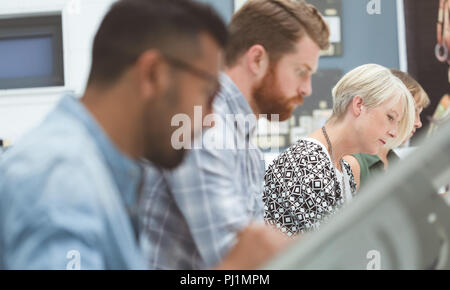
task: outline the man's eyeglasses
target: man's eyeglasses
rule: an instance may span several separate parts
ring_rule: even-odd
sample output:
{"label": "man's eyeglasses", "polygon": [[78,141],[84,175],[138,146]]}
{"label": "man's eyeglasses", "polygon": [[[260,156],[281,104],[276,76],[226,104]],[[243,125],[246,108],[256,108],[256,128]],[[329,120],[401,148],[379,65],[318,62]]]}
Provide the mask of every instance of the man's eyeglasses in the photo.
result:
{"label": "man's eyeglasses", "polygon": [[216,83],[218,82],[216,77],[207,72],[197,68],[181,60],[167,55],[163,55],[163,56],[168,62],[174,66],[187,71],[201,78],[211,82]]}
{"label": "man's eyeglasses", "polygon": [[219,91],[220,87],[220,85],[216,77],[211,74],[207,72],[197,68],[182,60],[164,54],[163,57],[172,65],[186,71],[195,75],[214,84],[215,88],[214,92],[211,93],[210,97],[211,101],[212,101]]}

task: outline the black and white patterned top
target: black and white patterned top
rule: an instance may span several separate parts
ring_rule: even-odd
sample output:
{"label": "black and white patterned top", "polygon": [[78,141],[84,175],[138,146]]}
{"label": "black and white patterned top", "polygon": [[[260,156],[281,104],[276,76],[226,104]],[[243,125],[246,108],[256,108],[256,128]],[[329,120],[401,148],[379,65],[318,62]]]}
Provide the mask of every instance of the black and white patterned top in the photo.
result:
{"label": "black and white patterned top", "polygon": [[343,160],[345,188],[351,191],[346,195],[342,193],[341,182],[342,176],[336,176],[335,170],[325,146],[315,139],[307,138],[299,141],[277,157],[266,171],[263,199],[265,206],[265,212],[264,217],[267,223],[274,225],[282,232],[290,236],[309,231],[318,229],[321,223],[338,210],[344,203],[348,199],[356,194],[356,184],[349,164]]}

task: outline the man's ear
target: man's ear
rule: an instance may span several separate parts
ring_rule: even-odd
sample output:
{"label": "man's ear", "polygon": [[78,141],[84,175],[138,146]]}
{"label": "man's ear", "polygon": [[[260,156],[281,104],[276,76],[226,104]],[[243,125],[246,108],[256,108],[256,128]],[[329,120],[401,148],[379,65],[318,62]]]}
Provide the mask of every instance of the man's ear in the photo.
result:
{"label": "man's ear", "polygon": [[352,104],[351,109],[352,107],[352,113],[354,117],[358,117],[360,116],[362,112],[365,108],[363,104],[363,99],[359,96],[355,96],[352,100]]}
{"label": "man's ear", "polygon": [[169,67],[167,63],[159,52],[155,50],[150,50],[141,54],[136,63],[136,67],[137,87],[139,91],[141,96],[145,98],[153,98],[161,94],[159,92],[166,90],[169,84]]}
{"label": "man's ear", "polygon": [[267,52],[263,46],[258,44],[251,46],[250,48],[247,52],[246,54],[247,58],[247,64],[249,69],[254,75],[257,79],[262,79],[265,75],[269,65],[269,57]]}

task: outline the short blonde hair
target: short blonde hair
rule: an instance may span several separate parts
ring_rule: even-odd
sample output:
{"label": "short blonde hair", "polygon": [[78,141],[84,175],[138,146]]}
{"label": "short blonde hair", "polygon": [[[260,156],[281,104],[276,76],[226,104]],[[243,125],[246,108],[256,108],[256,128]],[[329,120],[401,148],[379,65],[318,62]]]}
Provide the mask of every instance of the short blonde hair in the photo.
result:
{"label": "short blonde hair", "polygon": [[410,92],[400,79],[392,74],[390,70],[380,65],[374,64],[367,64],[358,67],[345,74],[332,90],[333,102],[333,112],[332,119],[339,119],[346,113],[348,106],[356,95],[362,98],[364,106],[371,108],[377,107],[387,100],[403,100],[403,115],[399,125],[397,137],[392,141],[388,142],[388,147],[395,147],[401,144],[409,135],[413,128],[415,117],[415,102]]}

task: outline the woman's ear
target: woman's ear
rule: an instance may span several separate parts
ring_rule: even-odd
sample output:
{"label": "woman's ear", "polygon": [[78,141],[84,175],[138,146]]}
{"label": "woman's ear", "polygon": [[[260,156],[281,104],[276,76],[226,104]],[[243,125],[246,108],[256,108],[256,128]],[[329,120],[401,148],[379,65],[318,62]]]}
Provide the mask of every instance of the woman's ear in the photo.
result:
{"label": "woman's ear", "polygon": [[359,96],[355,96],[352,100],[352,112],[354,116],[355,117],[359,117],[361,114],[365,109],[364,105],[363,104],[363,99]]}
{"label": "woman's ear", "polygon": [[262,79],[265,75],[269,65],[269,57],[267,52],[263,46],[258,44],[251,46],[250,48],[247,52],[247,58],[246,56],[247,64],[249,69],[257,79]]}

